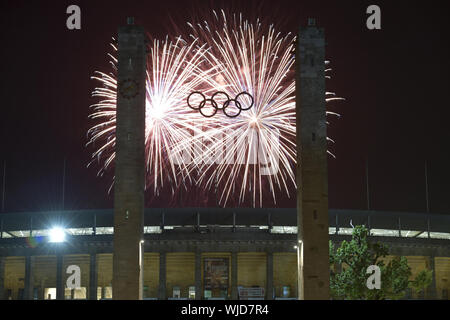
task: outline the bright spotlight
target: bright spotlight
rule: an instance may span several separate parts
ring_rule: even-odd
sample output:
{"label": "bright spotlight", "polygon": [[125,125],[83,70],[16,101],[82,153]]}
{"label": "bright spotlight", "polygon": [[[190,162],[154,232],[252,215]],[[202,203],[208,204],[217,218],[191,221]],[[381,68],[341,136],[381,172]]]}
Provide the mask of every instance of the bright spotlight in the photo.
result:
{"label": "bright spotlight", "polygon": [[64,229],[63,229],[59,227],[54,227],[56,228],[51,229],[49,234],[49,238],[50,238],[49,242],[56,243],[60,243],[65,241],[65,237],[66,235]]}

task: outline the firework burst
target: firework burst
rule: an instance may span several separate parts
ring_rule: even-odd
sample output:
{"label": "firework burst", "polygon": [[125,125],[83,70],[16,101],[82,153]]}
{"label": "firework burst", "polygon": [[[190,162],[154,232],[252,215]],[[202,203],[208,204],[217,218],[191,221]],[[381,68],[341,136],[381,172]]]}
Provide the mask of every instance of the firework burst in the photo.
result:
{"label": "firework burst", "polygon": [[[264,195],[268,193],[275,204],[279,193],[289,196],[296,187],[295,178],[296,150],[294,57],[295,35],[278,33],[273,25],[265,25],[258,20],[253,24],[243,19],[241,15],[233,15],[229,21],[223,10],[219,16],[215,11],[212,20],[190,25],[191,31],[188,43],[179,38],[175,41],[154,41],[149,49],[146,91],[146,133],[147,189],[158,195],[163,186],[168,184],[174,193],[181,185],[185,187],[191,183],[216,194],[220,205],[224,206],[232,200],[239,205],[248,201],[254,207],[263,205],[268,199]],[[103,84],[92,93],[100,101],[92,106],[93,111],[90,117],[100,122],[89,130],[89,143],[98,146],[91,158],[102,164],[98,175],[103,175],[114,163],[116,100],[117,84],[115,74],[96,73],[93,78]],[[199,112],[191,110],[187,105],[186,99],[193,91],[200,91],[209,98],[216,92],[225,92],[215,97],[219,105],[223,103],[226,96],[238,100],[243,105],[249,105],[253,100],[253,107],[234,118],[227,117],[222,111],[211,118],[205,118]],[[341,99],[333,93],[326,92],[326,103]],[[237,101],[233,101],[228,110],[236,110]],[[117,60],[110,54],[115,72]],[[340,115],[330,111],[326,115],[335,116]],[[245,91],[252,96],[238,95]],[[201,100],[192,103],[200,105]],[[327,69],[327,79],[331,70]]]}
{"label": "firework burst", "polygon": [[[198,87],[211,70],[199,68],[203,50],[194,40],[189,45],[179,37],[174,41],[162,41],[154,40],[149,47],[147,78],[146,83],[146,123],[145,133],[147,174],[146,189],[151,189],[157,196],[166,181],[170,182],[173,191],[181,185],[190,182],[191,163],[180,160],[179,156],[196,145],[198,135],[194,134],[197,130],[196,124],[203,120],[198,113],[190,112],[185,103],[187,95]],[[88,131],[89,144],[99,145],[98,149],[93,153],[91,163],[97,161],[101,165],[98,175],[102,175],[112,166],[114,158],[117,92],[116,67],[117,59],[110,54],[113,73],[107,74],[97,71],[92,78],[100,82],[102,86],[95,89],[92,96],[101,100],[97,103],[91,106],[92,111],[90,118],[99,122]],[[113,50],[117,51],[116,47],[112,44]],[[198,49],[193,50],[194,46]]]}
{"label": "firework burst", "polygon": [[[221,115],[217,117],[223,134],[217,139],[213,139],[208,158],[221,158],[220,162],[205,163],[198,181],[208,188],[215,187],[220,193],[220,203],[225,205],[231,196],[238,196],[240,204],[249,196],[253,206],[262,206],[264,189],[268,190],[276,204],[276,191],[284,191],[288,196],[290,187],[295,186],[295,176],[292,168],[295,163],[295,107],[294,94],[295,88],[293,68],[294,60],[292,53],[294,46],[294,37],[289,34],[281,36],[272,25],[265,27],[258,21],[254,25],[234,14],[230,22],[223,11],[220,17],[214,12],[215,20],[211,23],[205,21],[201,24],[189,24],[192,29],[191,37],[207,44],[209,49],[204,56],[207,62],[219,70],[216,76],[207,78],[207,86],[226,93],[231,97],[235,97],[241,92],[248,92],[254,99],[254,106],[234,119]],[[251,104],[250,97],[244,95],[239,102],[245,105]]]}
{"label": "firework burst", "polygon": [[[214,17],[212,21],[199,23],[188,23],[192,31],[190,37],[199,41],[199,44],[207,44],[208,51],[204,54],[208,65],[214,67],[217,73],[205,79],[207,88],[212,88],[216,91],[224,92],[230,97],[236,97],[241,92],[248,92],[253,98],[254,105],[250,110],[240,113],[239,117],[230,118],[218,112],[216,124],[222,133],[211,135],[208,139],[211,145],[203,159],[209,159],[202,164],[201,174],[197,182],[220,193],[220,203],[226,205],[230,198],[238,198],[239,205],[249,198],[253,207],[263,205],[263,193],[268,192],[276,204],[276,194],[285,193],[289,198],[291,190],[295,190],[296,186],[294,170],[296,161],[295,129],[295,102],[294,55],[295,37],[289,33],[284,35],[276,31],[274,25],[264,25],[257,19],[255,25],[243,19],[242,14],[232,15],[229,20],[223,10],[218,14],[213,10]],[[331,92],[326,92],[326,102],[343,100]],[[239,103],[247,106],[252,102],[250,97],[243,95]],[[339,116],[339,114],[331,111],[326,115]],[[333,139],[327,138],[333,144]],[[325,72],[330,73],[329,67]]]}

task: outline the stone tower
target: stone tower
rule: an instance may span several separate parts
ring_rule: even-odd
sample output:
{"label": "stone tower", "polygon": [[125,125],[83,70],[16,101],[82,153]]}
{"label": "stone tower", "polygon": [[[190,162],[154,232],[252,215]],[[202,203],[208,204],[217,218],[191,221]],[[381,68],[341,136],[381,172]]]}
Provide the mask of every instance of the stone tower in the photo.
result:
{"label": "stone tower", "polygon": [[146,73],[146,36],[143,28],[134,24],[133,19],[129,17],[127,26],[120,27],[118,31],[118,80],[117,95],[116,140],[114,202],[114,216],[113,289],[113,299],[123,300],[128,299],[136,300],[142,298],[142,276],[143,268],[142,261],[144,206],[145,164],[145,109],[146,93],[145,89]]}
{"label": "stone tower", "polygon": [[296,50],[296,89],[297,141],[297,191],[298,255],[299,299],[304,300],[329,299],[329,275],[328,191],[327,154],[327,140],[325,98],[325,47],[324,30],[316,27],[314,19],[309,19],[308,26],[304,28],[300,28]]}

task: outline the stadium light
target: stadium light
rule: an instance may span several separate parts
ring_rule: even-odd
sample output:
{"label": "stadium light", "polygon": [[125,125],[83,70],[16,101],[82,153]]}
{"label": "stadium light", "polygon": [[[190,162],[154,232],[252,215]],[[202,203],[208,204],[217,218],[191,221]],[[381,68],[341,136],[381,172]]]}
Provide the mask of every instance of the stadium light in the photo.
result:
{"label": "stadium light", "polygon": [[65,241],[66,235],[64,229],[59,227],[55,227],[51,229],[49,235],[49,242],[54,243],[60,243]]}

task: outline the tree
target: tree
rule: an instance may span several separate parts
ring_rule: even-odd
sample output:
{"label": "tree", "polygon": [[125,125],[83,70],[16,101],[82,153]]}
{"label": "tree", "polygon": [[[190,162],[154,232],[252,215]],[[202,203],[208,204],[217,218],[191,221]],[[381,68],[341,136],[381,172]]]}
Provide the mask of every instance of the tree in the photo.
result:
{"label": "tree", "polygon": [[[406,257],[396,257],[387,264],[381,259],[389,255],[389,250],[386,245],[377,243],[371,243],[368,239],[369,232],[367,228],[363,226],[356,226],[353,230],[351,241],[343,241],[339,248],[335,248],[332,242],[329,243],[330,249],[330,264],[336,266],[342,266],[342,270],[331,270],[330,283],[330,290],[332,298],[337,299],[357,299],[370,300],[399,299],[403,297],[408,287],[423,289],[427,287],[431,282],[430,272],[426,270],[422,271],[413,281],[409,281],[411,274],[411,268],[408,266]],[[372,265],[378,266],[381,271],[381,289],[369,289],[366,285],[368,275],[367,268]]]}
{"label": "tree", "polygon": [[432,283],[433,277],[433,271],[431,270],[426,269],[419,272],[419,273],[414,280],[410,282],[409,287],[413,288],[416,292],[422,292]]}

